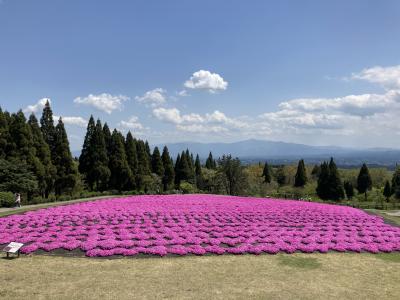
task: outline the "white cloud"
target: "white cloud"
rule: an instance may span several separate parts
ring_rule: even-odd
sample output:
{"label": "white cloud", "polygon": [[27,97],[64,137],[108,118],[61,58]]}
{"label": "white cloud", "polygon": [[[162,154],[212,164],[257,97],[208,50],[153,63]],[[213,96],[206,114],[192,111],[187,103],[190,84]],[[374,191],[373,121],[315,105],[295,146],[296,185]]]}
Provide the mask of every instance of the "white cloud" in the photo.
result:
{"label": "white cloud", "polygon": [[122,121],[118,123],[118,126],[123,128],[135,130],[143,130],[144,128],[144,127],[139,121],[138,117],[134,116],[132,116],[129,120],[125,121],[122,120]]}
{"label": "white cloud", "polygon": [[177,95],[181,97],[185,97],[190,96],[187,91],[188,90],[182,90],[178,92],[176,92]]}
{"label": "white cloud", "polygon": [[153,110],[153,114],[158,120],[170,123],[177,124],[181,123],[181,119],[180,112],[178,109],[174,108],[169,109],[165,108],[157,108]]}
{"label": "white cloud", "polygon": [[42,110],[44,107],[47,101],[51,104],[51,100],[48,98],[41,98],[36,104],[27,106],[24,110],[23,108],[23,112],[28,114],[32,113],[36,113]]}
{"label": "white cloud", "polygon": [[351,79],[355,79],[369,81],[367,82],[377,83],[388,89],[400,89],[400,65],[396,66],[385,67],[377,66],[371,68],[367,68],[357,73],[352,73]]}
{"label": "white cloud", "polygon": [[135,98],[138,102],[151,105],[152,107],[156,107],[161,105],[165,103],[166,101],[166,90],[165,90],[161,88],[157,88],[146,92],[143,96],[136,96]]}
{"label": "white cloud", "polygon": [[[81,127],[86,127],[88,123],[89,122],[85,119],[81,117],[71,116],[62,116],[61,117],[64,124],[69,125]],[[55,121],[56,123],[60,117],[60,116],[55,116],[53,117]]]}
{"label": "white cloud", "polygon": [[184,83],[185,88],[196,89],[203,89],[207,90],[212,93],[222,90],[226,90],[228,85],[228,84],[219,74],[204,70],[200,70],[192,74],[189,80]]}
{"label": "white cloud", "polygon": [[101,94],[97,95],[90,94],[86,97],[78,97],[74,99],[74,103],[92,106],[101,111],[111,114],[115,110],[122,110],[124,102],[130,99],[129,97],[122,95],[113,95],[106,93]]}

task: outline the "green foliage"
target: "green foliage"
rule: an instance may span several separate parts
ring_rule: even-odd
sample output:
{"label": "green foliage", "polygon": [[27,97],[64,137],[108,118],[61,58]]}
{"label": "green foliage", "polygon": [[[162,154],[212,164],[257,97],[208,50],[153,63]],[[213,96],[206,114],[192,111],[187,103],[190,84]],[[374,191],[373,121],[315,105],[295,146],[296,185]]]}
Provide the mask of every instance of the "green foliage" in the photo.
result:
{"label": "green foliage", "polygon": [[391,197],[393,193],[392,188],[389,181],[387,180],[384,187],[383,191],[383,195],[385,196],[387,202],[388,202],[390,197]]}
{"label": "green foliage", "polygon": [[307,182],[307,177],[305,165],[303,159],[301,159],[298,164],[297,171],[295,177],[295,181],[294,186],[297,187],[304,187],[304,186]]}
{"label": "green foliage", "polygon": [[184,194],[191,194],[196,192],[196,189],[195,185],[190,183],[186,181],[182,181],[180,184],[180,188]]}
{"label": "green foliage", "polygon": [[272,172],[270,167],[267,162],[265,162],[262,174],[263,179],[264,177],[264,182],[267,183],[271,183],[272,179],[272,175],[271,174]]}
{"label": "green foliage", "polygon": [[344,188],[346,196],[348,200],[352,200],[352,199],[354,196],[354,188],[352,183],[348,181],[344,181]]}
{"label": "green foliage", "polygon": [[9,191],[15,193],[31,193],[35,192],[38,188],[37,179],[33,173],[29,170],[28,165],[24,162],[16,160],[8,161],[0,158],[0,191]]}
{"label": "green foliage", "polygon": [[13,193],[9,192],[0,192],[0,207],[11,207],[15,206],[15,197],[14,197]]}
{"label": "green foliage", "polygon": [[155,147],[152,154],[151,159],[152,173],[154,173],[161,177],[163,176],[164,172],[164,168],[160,153],[158,147]]}
{"label": "green foliage", "polygon": [[161,158],[164,170],[164,173],[162,177],[163,188],[164,190],[165,191],[172,187],[173,182],[174,184],[175,173],[172,158],[171,158],[167,147],[165,146],[164,145],[163,152]]}
{"label": "green foliage", "polygon": [[313,170],[312,168],[311,174],[313,179],[318,179],[319,176],[321,172],[321,167],[318,165],[314,165]]}
{"label": "green foliage", "polygon": [[53,115],[53,113],[51,109],[49,101],[47,101],[43,110],[42,116],[40,120],[41,128],[41,130],[43,134],[44,139],[49,146],[51,153],[53,159],[54,152],[54,149],[56,132],[54,124]]}
{"label": "green foliage", "polygon": [[286,175],[284,171],[284,167],[283,166],[279,166],[276,171],[275,174],[275,179],[278,184],[280,187],[284,185],[286,182]]}
{"label": "green foliage", "polygon": [[341,181],[340,176],[335,163],[332,157],[329,163],[325,162],[322,163],[320,169],[321,169],[316,190],[319,197],[324,200],[332,200],[337,201],[344,198],[344,193],[343,186]]}
{"label": "green foliage", "polygon": [[205,164],[205,167],[208,169],[216,169],[216,162],[213,157],[212,153],[210,152]]}
{"label": "green foliage", "polygon": [[247,182],[245,174],[242,167],[241,162],[238,158],[234,158],[230,155],[223,155],[218,161],[218,174],[221,176],[223,185],[227,194],[232,195],[238,195],[243,194],[243,192],[246,188]]}
{"label": "green foliage", "polygon": [[[138,164],[137,147],[137,143],[135,139],[133,137],[130,131],[129,131],[126,137],[125,145],[125,149],[127,158],[128,164],[131,170],[132,174],[135,179],[138,174]],[[131,186],[133,189],[136,185],[136,183],[132,182]]]}
{"label": "green foliage", "polygon": [[367,191],[372,189],[372,182],[371,177],[369,173],[369,170],[366,164],[364,163],[361,168],[359,174],[357,178],[357,189],[359,193],[364,193],[365,195],[365,200],[367,200]]}
{"label": "green foliage", "polygon": [[398,200],[399,198],[400,200],[400,166],[398,166],[395,171],[392,178],[392,192]]}

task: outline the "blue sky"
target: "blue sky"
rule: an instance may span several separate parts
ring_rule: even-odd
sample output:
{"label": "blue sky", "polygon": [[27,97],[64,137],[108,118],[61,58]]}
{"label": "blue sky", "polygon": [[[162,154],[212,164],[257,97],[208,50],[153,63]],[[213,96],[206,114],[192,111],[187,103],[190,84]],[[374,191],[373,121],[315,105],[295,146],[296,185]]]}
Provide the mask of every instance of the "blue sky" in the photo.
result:
{"label": "blue sky", "polygon": [[400,108],[400,1],[279,1],[42,1],[2,0],[0,6],[0,104],[4,110],[15,111],[21,108],[28,114],[33,111],[40,115],[42,98],[50,98],[55,115],[64,117],[73,150],[80,148],[85,130],[85,123],[91,114],[124,131],[130,130],[139,137],[146,138],[152,143],[183,141],[235,141],[250,138],[277,140],[318,145],[340,144],[345,146],[368,147],[383,146],[400,148],[400,125],[396,121]]}

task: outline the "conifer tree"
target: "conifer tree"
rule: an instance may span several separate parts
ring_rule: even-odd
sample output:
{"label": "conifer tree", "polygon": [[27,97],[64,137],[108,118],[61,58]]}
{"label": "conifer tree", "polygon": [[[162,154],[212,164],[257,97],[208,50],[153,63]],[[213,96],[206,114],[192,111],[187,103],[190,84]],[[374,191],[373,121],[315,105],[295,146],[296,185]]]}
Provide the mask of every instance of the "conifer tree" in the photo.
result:
{"label": "conifer tree", "polygon": [[326,200],[330,199],[330,171],[329,166],[327,162],[323,162],[320,167],[320,173],[318,178],[318,182],[316,190],[317,194],[321,199]]}
{"label": "conifer tree", "polygon": [[138,166],[138,168],[136,180],[136,184],[139,189],[143,189],[144,187],[145,177],[150,175],[151,171],[149,165],[148,155],[145,144],[142,140],[138,140],[136,144],[137,148]]}
{"label": "conifer tree", "polygon": [[275,174],[276,180],[278,184],[280,187],[284,185],[285,185],[286,181],[286,175],[284,171],[284,167],[283,166],[279,166]]}
{"label": "conifer tree", "polygon": [[319,176],[321,171],[321,167],[318,165],[314,165],[313,169],[312,170],[311,174],[314,179],[318,179]]}
{"label": "conifer tree", "polygon": [[387,202],[389,202],[389,198],[392,196],[393,192],[389,181],[387,180],[384,187],[383,194],[385,197]]}
{"label": "conifer tree", "polygon": [[135,139],[133,137],[130,131],[129,131],[126,138],[125,144],[125,148],[128,164],[131,170],[133,177],[135,180],[133,181],[129,184],[131,188],[135,188],[136,186],[136,178],[138,175],[138,162],[137,147],[137,143]]}
{"label": "conifer tree", "polygon": [[264,182],[267,183],[271,183],[272,179],[271,173],[271,169],[268,163],[266,162],[265,162],[263,170],[262,177],[264,178]]}
{"label": "conifer tree", "polygon": [[297,171],[295,175],[295,179],[294,186],[297,187],[304,187],[304,186],[307,182],[307,176],[306,171],[305,164],[303,159],[301,159],[298,164],[298,166]]}
{"label": "conifer tree", "polygon": [[175,177],[174,179],[175,185],[179,186],[180,185],[180,181],[181,181],[179,169],[180,163],[181,158],[179,153],[178,152],[177,157],[175,163],[174,169]]}
{"label": "conifer tree", "polygon": [[332,157],[329,163],[329,182],[330,198],[333,200],[337,201],[344,198],[344,194],[343,185],[341,181],[339,171],[338,173],[337,167]]}
{"label": "conifer tree", "polygon": [[95,122],[93,116],[91,116],[88,123],[81,154],[79,158],[79,172],[85,176],[85,180],[92,191],[94,188],[95,178],[90,175],[95,163],[94,158],[94,153],[95,149],[92,141],[95,131]]}
{"label": "conifer tree", "polygon": [[76,165],[73,159],[70,151],[68,138],[65,129],[64,125],[61,118],[60,118],[56,127],[55,126],[54,150],[54,155],[53,162],[57,170],[57,173],[55,179],[55,191],[58,196],[65,192],[72,192],[76,185],[79,179],[78,172]]}
{"label": "conifer tree", "polygon": [[109,127],[107,123],[104,123],[103,128],[103,134],[107,150],[108,157],[110,157],[112,153],[111,152],[111,132]]}
{"label": "conifer tree", "polygon": [[347,199],[351,201],[354,195],[354,188],[352,183],[348,181],[345,181],[344,184],[344,188]]}
{"label": "conifer tree", "polygon": [[116,130],[114,130],[111,137],[111,152],[112,154],[109,159],[109,165],[111,173],[110,180],[110,187],[119,191],[123,191],[132,179],[132,174],[130,169],[128,163],[125,151],[124,139],[121,133]]}
{"label": "conifer tree", "polygon": [[195,171],[196,181],[196,185],[198,189],[203,189],[204,185],[204,181],[202,171],[199,155],[197,153],[195,161]]}
{"label": "conifer tree", "polygon": [[372,182],[368,167],[366,167],[368,166],[364,163],[361,168],[357,179],[357,189],[360,194],[364,193],[365,197],[365,201],[367,201],[367,191],[371,189],[372,187]]}
{"label": "conifer tree", "polygon": [[397,166],[397,167],[393,175],[392,180],[392,194],[394,194],[397,199],[400,199],[400,166]]}
{"label": "conifer tree", "polygon": [[205,167],[208,169],[215,169],[216,167],[216,163],[213,157],[212,152],[210,152],[208,157],[206,161]]}
{"label": "conifer tree", "polygon": [[93,165],[93,170],[89,173],[91,177],[95,184],[97,190],[103,191],[107,188],[109,179],[111,175],[111,172],[109,168],[109,161],[106,143],[105,140],[102,125],[100,120],[97,120],[95,129],[91,143],[92,143],[93,153],[92,157]]}
{"label": "conifer tree", "polygon": [[52,162],[50,149],[48,145],[45,141],[37,119],[34,114],[31,114],[28,121],[32,133],[33,141],[33,145],[36,151],[36,156],[39,160],[41,165],[38,165],[37,168],[41,170],[43,167],[43,173],[37,174],[38,180],[38,186],[41,193],[42,197],[48,198],[54,186],[54,178],[56,175],[56,169]]}
{"label": "conifer tree", "polygon": [[8,151],[9,133],[8,122],[6,116],[6,115],[2,110],[0,106],[0,159],[6,157]]}
{"label": "conifer tree", "polygon": [[56,132],[54,124],[53,115],[52,109],[51,109],[49,101],[47,101],[43,110],[42,116],[40,120],[41,128],[43,135],[44,139],[49,146],[51,152],[52,160],[54,160],[53,157],[55,157],[54,149],[55,145],[55,138]]}
{"label": "conifer tree", "polygon": [[175,175],[174,169],[173,162],[170,156],[167,146],[164,146],[161,158],[162,160],[164,170],[164,174],[162,178],[163,187],[164,191],[168,190],[170,186],[174,183],[174,179]]}
{"label": "conifer tree", "polygon": [[164,174],[164,167],[162,162],[160,153],[158,147],[156,146],[153,151],[153,153],[151,159],[152,173],[154,173],[161,177],[161,179]]}

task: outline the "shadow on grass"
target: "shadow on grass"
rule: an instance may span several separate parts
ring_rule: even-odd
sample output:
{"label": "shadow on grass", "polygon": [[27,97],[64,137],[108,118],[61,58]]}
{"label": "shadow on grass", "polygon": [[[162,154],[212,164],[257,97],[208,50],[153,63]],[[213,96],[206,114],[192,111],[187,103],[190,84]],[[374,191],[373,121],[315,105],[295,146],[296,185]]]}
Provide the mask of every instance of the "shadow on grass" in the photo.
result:
{"label": "shadow on grass", "polygon": [[370,254],[374,257],[378,258],[385,261],[390,262],[400,263],[400,252],[393,252],[391,253],[386,253]]}
{"label": "shadow on grass", "polygon": [[293,268],[304,269],[310,269],[308,270],[316,269],[322,266],[322,265],[316,258],[308,257],[300,257],[288,255],[281,255],[279,258],[279,264],[284,266],[288,266]]}

